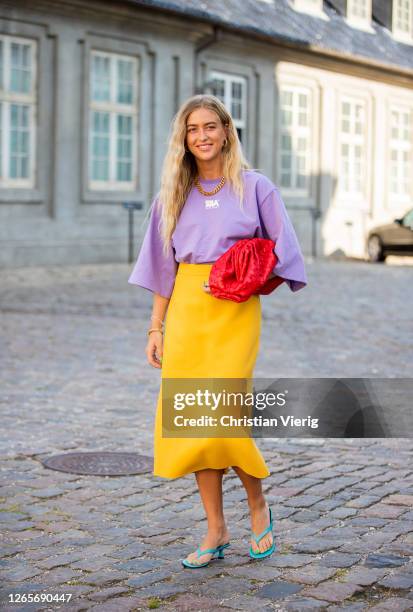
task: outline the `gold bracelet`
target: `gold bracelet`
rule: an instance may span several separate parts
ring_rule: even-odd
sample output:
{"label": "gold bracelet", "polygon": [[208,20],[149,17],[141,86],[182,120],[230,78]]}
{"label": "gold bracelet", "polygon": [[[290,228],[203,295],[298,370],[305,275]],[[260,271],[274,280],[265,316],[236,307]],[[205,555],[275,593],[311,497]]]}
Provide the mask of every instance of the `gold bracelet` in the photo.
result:
{"label": "gold bracelet", "polygon": [[150,334],[150,333],[154,331],[158,331],[162,334],[164,333],[162,329],[156,328],[150,328],[147,333],[148,333],[149,336]]}

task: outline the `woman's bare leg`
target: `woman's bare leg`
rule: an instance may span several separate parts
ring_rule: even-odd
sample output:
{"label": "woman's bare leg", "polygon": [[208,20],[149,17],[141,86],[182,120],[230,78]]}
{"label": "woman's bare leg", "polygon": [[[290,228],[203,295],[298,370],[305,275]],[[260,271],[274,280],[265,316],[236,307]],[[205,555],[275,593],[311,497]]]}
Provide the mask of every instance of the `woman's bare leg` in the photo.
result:
{"label": "woman's bare leg", "polygon": [[[223,503],[222,482],[224,469],[204,469],[194,473],[196,478],[201,498],[207,518],[208,526],[208,531],[199,547],[203,550],[206,548],[214,548],[229,541],[230,536],[226,526],[223,510]],[[212,558],[212,553],[206,553],[198,558],[196,552],[189,554],[187,560],[192,563],[203,563],[208,561]]]}
{"label": "woman's bare leg", "polygon": [[[248,502],[250,512],[251,526],[253,533],[257,536],[263,532],[265,528],[269,526],[269,508],[262,491],[261,479],[250,475],[237,466],[232,466],[239,477],[247,492]],[[261,539],[258,545],[251,537],[252,548],[254,552],[263,552],[271,547],[273,542],[273,537],[270,531]]]}

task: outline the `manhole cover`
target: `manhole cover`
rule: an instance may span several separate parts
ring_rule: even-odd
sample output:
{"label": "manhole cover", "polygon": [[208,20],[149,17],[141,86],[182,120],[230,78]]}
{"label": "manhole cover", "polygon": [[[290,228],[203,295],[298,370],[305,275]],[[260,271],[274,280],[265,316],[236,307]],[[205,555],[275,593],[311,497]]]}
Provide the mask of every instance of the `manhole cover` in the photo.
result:
{"label": "manhole cover", "polygon": [[53,456],[41,462],[47,468],[59,471],[78,474],[110,476],[133,475],[153,471],[153,459],[149,457],[130,452],[80,452],[76,453],[70,453]]}

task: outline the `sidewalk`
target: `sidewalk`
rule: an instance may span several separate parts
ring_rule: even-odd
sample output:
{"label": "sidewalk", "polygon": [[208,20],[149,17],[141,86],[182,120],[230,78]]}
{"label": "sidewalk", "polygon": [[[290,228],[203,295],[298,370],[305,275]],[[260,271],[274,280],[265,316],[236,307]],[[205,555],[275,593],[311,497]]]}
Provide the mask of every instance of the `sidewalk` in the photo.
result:
{"label": "sidewalk", "polygon": [[[198,545],[207,527],[193,474],[173,481],[150,476],[116,477],[80,476],[45,469],[39,461],[54,454],[77,451],[130,451],[151,457],[153,420],[161,372],[147,365],[144,350],[151,303],[150,293],[127,284],[130,264],[41,268],[0,271],[2,316],[0,326],[5,348],[0,366],[3,439],[0,443],[2,462],[0,501],[2,544],[0,603],[4,610],[97,610],[101,612],[158,609],[182,611],[188,610],[413,610],[413,440],[258,440],[272,474],[263,481],[267,499],[273,509],[278,552],[261,562],[249,558],[249,521],[244,490],[232,469],[224,479],[225,513],[231,535],[231,546],[224,559],[199,570],[184,569],[179,561]],[[255,371],[255,377],[406,377],[411,375],[413,332],[411,328],[412,272],[409,266],[378,266],[347,262],[315,262],[308,266],[310,286],[294,295],[285,287],[263,300],[263,323],[260,354]],[[9,594],[49,594],[55,600],[34,604],[9,602]],[[69,604],[57,596],[72,593]]]}

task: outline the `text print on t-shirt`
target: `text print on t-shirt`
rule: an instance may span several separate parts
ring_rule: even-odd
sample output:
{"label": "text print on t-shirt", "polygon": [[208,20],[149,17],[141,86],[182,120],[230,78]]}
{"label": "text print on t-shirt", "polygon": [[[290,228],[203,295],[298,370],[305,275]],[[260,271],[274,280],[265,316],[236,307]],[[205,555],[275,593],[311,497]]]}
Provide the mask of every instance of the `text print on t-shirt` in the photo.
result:
{"label": "text print on t-shirt", "polygon": [[205,200],[205,208],[207,209],[214,208],[218,208],[219,206],[219,200]]}

